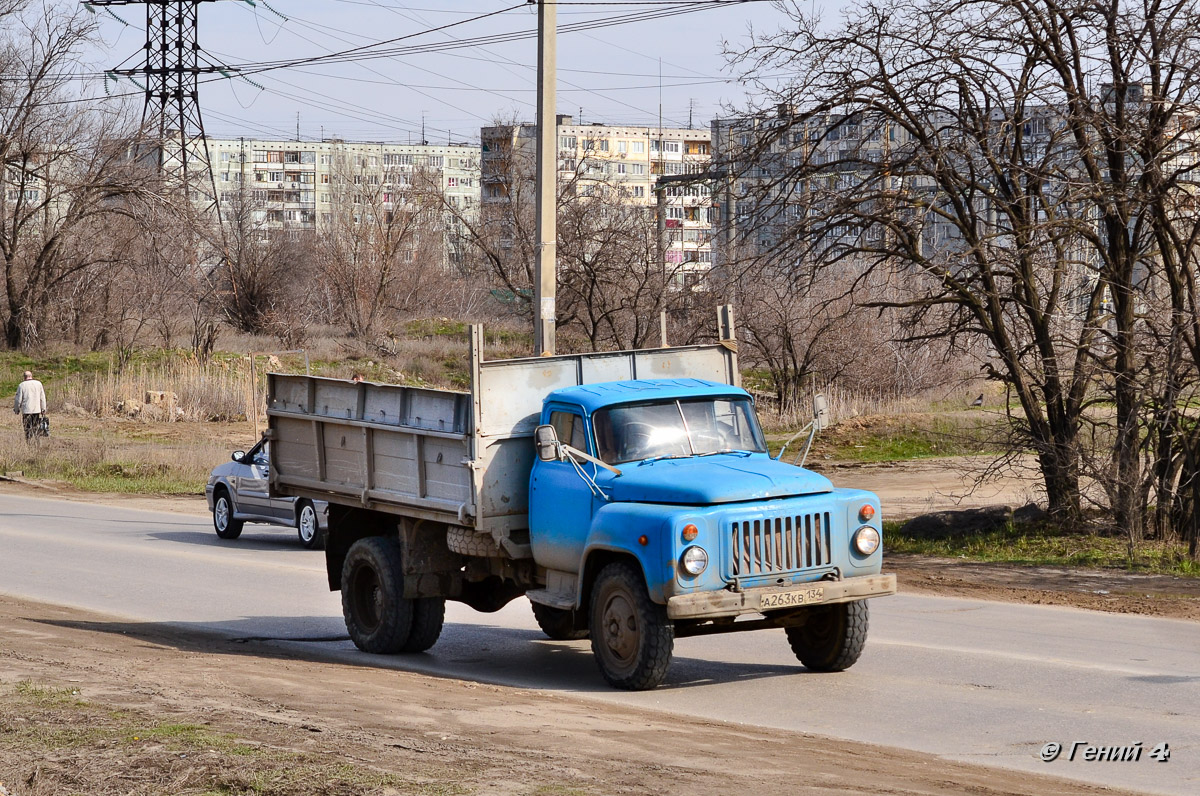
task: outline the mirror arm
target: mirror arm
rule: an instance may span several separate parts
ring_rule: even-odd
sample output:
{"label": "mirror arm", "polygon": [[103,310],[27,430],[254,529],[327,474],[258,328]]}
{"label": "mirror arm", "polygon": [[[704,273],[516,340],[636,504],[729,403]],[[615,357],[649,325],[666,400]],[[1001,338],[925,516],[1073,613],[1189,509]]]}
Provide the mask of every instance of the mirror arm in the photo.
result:
{"label": "mirror arm", "polygon": [[782,447],[779,453],[774,457],[776,461],[781,460],[788,447],[800,436],[810,429],[816,423],[813,421],[803,427],[788,439]]}
{"label": "mirror arm", "polygon": [[605,462],[569,445],[560,442],[559,445],[562,452],[574,458],[578,458],[604,468],[618,476],[622,474],[621,470]]}

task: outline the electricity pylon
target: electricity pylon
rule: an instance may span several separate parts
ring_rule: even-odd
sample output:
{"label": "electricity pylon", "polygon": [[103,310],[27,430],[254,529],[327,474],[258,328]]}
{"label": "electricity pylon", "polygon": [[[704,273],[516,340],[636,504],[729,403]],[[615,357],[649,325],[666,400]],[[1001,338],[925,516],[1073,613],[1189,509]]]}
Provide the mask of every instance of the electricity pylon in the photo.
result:
{"label": "electricity pylon", "polygon": [[[97,7],[142,4],[146,6],[146,29],[145,60],[141,67],[110,70],[110,74],[126,76],[134,80],[141,78],[144,91],[143,129],[157,130],[156,141],[158,166],[164,178],[176,180],[192,196],[193,189],[200,191],[210,199],[209,208],[219,212],[215,182],[211,166],[198,96],[198,75],[230,72],[226,67],[201,63],[197,29],[199,4],[216,0],[87,0],[84,5]],[[207,178],[202,185],[192,185],[193,181],[206,172]]]}

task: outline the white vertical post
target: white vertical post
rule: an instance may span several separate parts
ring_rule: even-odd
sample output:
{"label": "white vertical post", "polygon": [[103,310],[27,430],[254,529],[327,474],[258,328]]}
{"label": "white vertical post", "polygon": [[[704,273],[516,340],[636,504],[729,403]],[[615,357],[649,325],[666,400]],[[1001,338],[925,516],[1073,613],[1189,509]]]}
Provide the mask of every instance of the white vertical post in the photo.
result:
{"label": "white vertical post", "polygon": [[535,286],[535,355],[547,356],[555,354],[556,237],[557,131],[556,102],[556,3],[539,0],[538,7],[539,34],[538,38],[537,141],[537,194],[536,221],[538,238],[537,271]]}

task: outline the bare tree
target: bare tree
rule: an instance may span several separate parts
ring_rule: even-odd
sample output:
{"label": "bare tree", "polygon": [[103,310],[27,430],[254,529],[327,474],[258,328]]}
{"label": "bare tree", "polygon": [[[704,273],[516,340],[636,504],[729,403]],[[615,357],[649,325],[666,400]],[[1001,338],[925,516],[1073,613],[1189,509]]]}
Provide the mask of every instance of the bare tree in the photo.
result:
{"label": "bare tree", "polygon": [[153,201],[154,174],[129,156],[138,128],[119,108],[106,106],[72,91],[71,78],[82,52],[96,37],[94,18],[79,7],[47,2],[16,6],[0,16],[0,60],[4,65],[5,80],[0,80],[0,260],[4,283],[0,301],[5,343],[10,347],[23,347],[39,340],[49,307],[74,276],[96,263],[86,246],[72,246],[72,237],[94,232],[100,217],[133,213],[138,202]]}
{"label": "bare tree", "polygon": [[212,267],[211,276],[217,283],[225,318],[235,329],[252,334],[271,334],[287,345],[298,344],[313,318],[313,282],[311,246],[306,244],[307,232],[287,225],[282,217],[272,217],[264,205],[244,183],[238,183],[238,190],[231,192],[222,205],[222,226],[209,225],[206,229],[210,248],[217,263]]}
{"label": "bare tree", "polygon": [[458,278],[447,266],[437,175],[422,165],[413,170],[371,168],[363,157],[339,153],[332,175],[330,211],[323,216],[315,244],[320,277],[333,302],[338,320],[346,325],[353,336],[368,337],[383,325],[388,327],[398,314],[421,313],[436,309]]}
{"label": "bare tree", "polygon": [[887,271],[907,295],[873,304],[904,308],[921,336],[956,338],[982,353],[986,373],[1005,384],[1021,408],[1015,425],[1038,456],[1054,516],[1080,518],[1081,423],[1099,388],[1110,390],[1116,409],[1111,446],[1114,520],[1137,540],[1145,505],[1139,502],[1145,395],[1137,386],[1146,364],[1138,341],[1145,329],[1137,311],[1148,275],[1160,270],[1161,242],[1174,236],[1177,202],[1189,192],[1197,92],[1197,6],[1190,0],[1135,7],[1038,0],[926,0],[915,5],[877,2],[848,14],[844,24],[827,33],[794,2],[782,3],[793,24],[736,56],[751,78],[784,68],[798,75],[782,92],[762,81],[763,92],[780,105],[779,121],[759,129],[748,149],[768,166],[758,199],[766,206],[766,190],[799,199],[807,220],[771,243],[776,255],[805,267],[849,266],[865,274]]}
{"label": "bare tree", "polygon": [[[654,208],[639,203],[609,171],[610,165],[604,158],[586,156],[561,160],[556,202],[557,224],[557,262],[556,323],[567,341],[572,333],[581,335],[592,350],[645,347],[659,342],[660,313],[685,306],[689,294],[683,290],[683,275],[692,265],[664,259]],[[484,199],[477,216],[449,207],[468,239],[479,271],[485,272],[524,317],[531,317],[532,288],[536,263],[537,235],[534,223],[535,173],[532,148],[519,138],[517,125],[497,124],[498,135],[487,142]]]}

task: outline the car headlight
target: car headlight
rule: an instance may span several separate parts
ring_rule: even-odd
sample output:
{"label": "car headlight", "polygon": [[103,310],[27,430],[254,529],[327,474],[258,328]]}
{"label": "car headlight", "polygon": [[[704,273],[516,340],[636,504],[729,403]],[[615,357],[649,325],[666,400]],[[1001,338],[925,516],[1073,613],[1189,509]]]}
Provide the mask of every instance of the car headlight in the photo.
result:
{"label": "car headlight", "polygon": [[697,576],[704,572],[708,565],[709,559],[707,552],[702,548],[698,546],[691,546],[683,551],[681,558],[681,566],[686,573],[692,576]]}
{"label": "car headlight", "polygon": [[862,526],[853,535],[852,542],[855,550],[863,556],[869,556],[880,548],[880,536],[879,531],[870,526]]}

